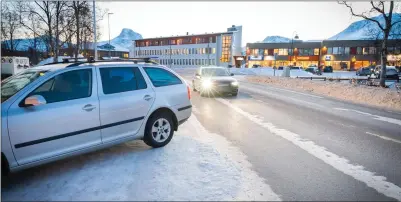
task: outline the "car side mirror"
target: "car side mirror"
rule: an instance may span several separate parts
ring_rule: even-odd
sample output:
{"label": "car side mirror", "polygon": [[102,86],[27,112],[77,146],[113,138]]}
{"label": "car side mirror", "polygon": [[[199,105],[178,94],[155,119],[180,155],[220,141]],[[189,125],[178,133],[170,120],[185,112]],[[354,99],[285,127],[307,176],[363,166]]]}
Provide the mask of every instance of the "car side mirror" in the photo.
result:
{"label": "car side mirror", "polygon": [[42,96],[40,95],[33,95],[28,97],[24,100],[24,104],[26,107],[31,106],[36,106],[43,105],[47,103],[46,99]]}
{"label": "car side mirror", "polygon": [[232,73],[229,75],[234,76],[234,74]]}

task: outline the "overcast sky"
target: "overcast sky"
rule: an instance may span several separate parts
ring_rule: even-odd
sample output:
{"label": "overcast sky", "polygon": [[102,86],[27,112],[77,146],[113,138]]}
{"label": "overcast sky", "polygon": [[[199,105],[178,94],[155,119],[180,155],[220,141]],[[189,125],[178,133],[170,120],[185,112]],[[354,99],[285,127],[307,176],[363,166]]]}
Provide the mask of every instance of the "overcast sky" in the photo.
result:
{"label": "overcast sky", "polygon": [[[191,34],[227,31],[225,30],[232,25],[243,25],[243,45],[249,42],[261,41],[267,36],[277,35],[290,38],[293,32],[296,31],[302,40],[325,39],[330,37],[345,29],[351,23],[360,19],[351,16],[348,9],[344,5],[340,5],[336,2],[248,2],[213,2],[209,1],[203,2],[111,2],[97,2],[97,5],[104,9],[107,8],[114,14],[110,16],[111,34],[111,38],[117,37],[123,28],[129,28],[141,34],[144,38],[177,35],[182,35],[188,32]],[[107,14],[101,24],[102,40],[108,40]],[[357,10],[363,10],[370,7],[368,2],[357,3]]]}

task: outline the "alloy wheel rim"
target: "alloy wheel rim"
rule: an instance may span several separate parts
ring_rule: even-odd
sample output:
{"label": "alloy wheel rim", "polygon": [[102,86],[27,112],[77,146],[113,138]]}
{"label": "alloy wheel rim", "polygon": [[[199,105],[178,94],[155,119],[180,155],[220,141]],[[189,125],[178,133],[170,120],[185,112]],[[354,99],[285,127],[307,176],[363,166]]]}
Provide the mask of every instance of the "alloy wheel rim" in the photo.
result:
{"label": "alloy wheel rim", "polygon": [[166,141],[170,135],[171,129],[170,123],[164,118],[159,118],[153,123],[152,128],[152,137],[155,141],[160,143]]}

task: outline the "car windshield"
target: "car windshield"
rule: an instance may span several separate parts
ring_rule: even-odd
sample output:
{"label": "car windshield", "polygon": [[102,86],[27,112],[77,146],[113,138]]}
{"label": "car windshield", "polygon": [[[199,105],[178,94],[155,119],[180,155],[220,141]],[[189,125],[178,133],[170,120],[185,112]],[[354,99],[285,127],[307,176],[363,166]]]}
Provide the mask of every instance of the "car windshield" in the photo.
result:
{"label": "car windshield", "polygon": [[14,95],[26,86],[34,81],[45,73],[47,71],[39,70],[28,70],[8,78],[1,83],[1,101],[2,103]]}
{"label": "car windshield", "polygon": [[213,76],[229,76],[229,72],[226,70],[222,68],[204,68],[206,69],[202,69],[202,76],[210,77]]}

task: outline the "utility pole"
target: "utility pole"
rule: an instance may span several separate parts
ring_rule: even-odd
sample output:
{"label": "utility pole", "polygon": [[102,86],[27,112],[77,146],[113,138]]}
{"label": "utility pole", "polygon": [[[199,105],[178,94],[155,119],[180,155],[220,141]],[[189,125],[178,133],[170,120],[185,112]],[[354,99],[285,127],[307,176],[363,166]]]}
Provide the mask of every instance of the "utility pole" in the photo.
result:
{"label": "utility pole", "polygon": [[98,60],[97,49],[97,43],[96,28],[96,19],[95,0],[93,0],[93,16],[94,20],[93,24],[94,34],[94,60]]}
{"label": "utility pole", "polygon": [[110,29],[109,16],[114,13],[108,13],[108,24],[109,38],[109,59],[111,59],[111,49],[110,34]]}
{"label": "utility pole", "polygon": [[[296,38],[294,39],[299,39],[298,35],[297,35],[296,31],[294,31],[291,38],[291,50],[290,48],[291,52],[290,59],[290,63],[291,65],[289,66],[292,66],[292,56],[294,55],[293,44],[293,39]],[[295,38],[294,36],[295,33]]]}
{"label": "utility pole", "polygon": [[209,49],[210,37],[208,40],[207,47],[207,51],[208,55],[207,53],[208,58],[207,56],[208,60],[207,64],[208,62],[208,66],[210,66],[210,58],[209,60],[210,56],[209,58],[210,54],[210,47]]}

